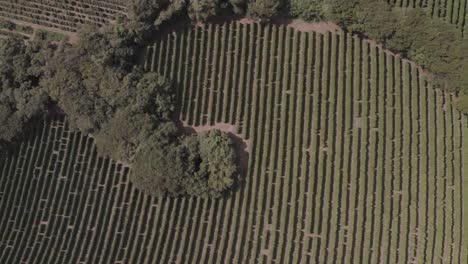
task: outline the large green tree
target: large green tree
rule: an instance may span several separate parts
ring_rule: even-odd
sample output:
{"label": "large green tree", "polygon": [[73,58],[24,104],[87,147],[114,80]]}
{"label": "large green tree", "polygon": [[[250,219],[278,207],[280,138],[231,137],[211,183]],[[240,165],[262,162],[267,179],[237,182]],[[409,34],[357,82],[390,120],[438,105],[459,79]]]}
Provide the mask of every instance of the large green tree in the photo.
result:
{"label": "large green tree", "polygon": [[22,40],[11,38],[4,40],[0,40],[0,123],[2,126],[0,129],[0,141],[10,142],[21,134],[24,126],[37,117],[45,114],[48,101],[48,97],[43,89],[39,86],[39,82],[44,73],[43,69],[49,56],[51,56],[52,49],[47,43],[39,42],[32,42],[27,45]]}
{"label": "large green tree", "polygon": [[228,135],[217,130],[213,130],[208,132],[161,142],[154,140],[149,141],[136,156],[130,180],[138,187],[150,194],[157,195],[193,195],[205,197],[219,197],[233,186],[238,179],[238,171],[237,159],[232,140]]}
{"label": "large green tree", "polygon": [[278,15],[279,15],[279,11],[281,6],[281,1],[279,0],[254,0],[250,2],[249,1],[247,8],[247,15],[251,16],[255,18],[266,19],[271,19]]}

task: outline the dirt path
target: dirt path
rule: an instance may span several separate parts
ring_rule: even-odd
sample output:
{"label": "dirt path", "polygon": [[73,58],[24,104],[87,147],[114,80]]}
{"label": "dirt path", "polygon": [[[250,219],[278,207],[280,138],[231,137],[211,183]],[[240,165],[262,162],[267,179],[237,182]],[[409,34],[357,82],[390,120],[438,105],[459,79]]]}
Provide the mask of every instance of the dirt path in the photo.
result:
{"label": "dirt path", "polygon": [[22,26],[31,27],[35,32],[38,30],[43,30],[57,33],[62,34],[66,36],[68,36],[68,42],[71,44],[75,44],[78,42],[79,38],[77,33],[67,31],[55,28],[43,26],[19,20],[8,18],[4,18],[18,25]]}

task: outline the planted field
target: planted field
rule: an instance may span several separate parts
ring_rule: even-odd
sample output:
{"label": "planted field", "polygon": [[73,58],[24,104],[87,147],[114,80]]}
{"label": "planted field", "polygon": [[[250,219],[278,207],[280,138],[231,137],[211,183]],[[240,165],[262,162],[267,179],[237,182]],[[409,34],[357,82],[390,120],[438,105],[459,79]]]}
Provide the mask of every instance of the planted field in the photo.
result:
{"label": "planted field", "polygon": [[466,31],[468,26],[468,0],[385,0],[388,2],[398,7],[409,8],[421,8],[421,7],[429,9],[430,12],[433,17],[439,17],[450,23],[455,25],[463,31]]}
{"label": "planted field", "polygon": [[8,0],[0,0],[0,18],[9,20],[18,23],[22,22],[35,25],[46,28],[53,28],[71,32],[76,32],[80,24],[92,24],[100,26],[110,21],[115,20],[118,16],[126,14],[126,6],[127,2],[123,0],[81,0],[77,1],[49,0],[18,0],[14,1]]}
{"label": "planted field", "polygon": [[139,192],[128,183],[129,168],[96,156],[92,139],[70,131],[63,119],[50,120],[39,126],[15,152],[3,157],[0,163],[0,211],[0,249],[0,263],[47,263],[50,259],[60,263],[153,263],[273,263],[465,263],[465,220],[463,188],[468,172],[468,121],[451,106],[452,96],[433,89],[419,68],[367,42],[341,32],[324,34],[297,31],[289,27],[232,22],[220,25],[211,24],[168,34],[147,48],[145,67],[171,77],[177,82],[180,104],[179,117],[191,126],[231,123],[249,143],[249,166],[241,187],[230,197],[217,200],[190,198],[151,198]]}

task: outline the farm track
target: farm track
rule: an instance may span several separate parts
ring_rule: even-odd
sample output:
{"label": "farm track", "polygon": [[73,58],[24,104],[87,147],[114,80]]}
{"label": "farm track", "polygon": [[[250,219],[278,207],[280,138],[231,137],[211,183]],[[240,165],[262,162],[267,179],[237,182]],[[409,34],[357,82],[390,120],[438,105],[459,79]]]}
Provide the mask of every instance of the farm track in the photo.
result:
{"label": "farm track", "polygon": [[180,103],[179,116],[183,123],[200,129],[220,124],[249,141],[249,165],[241,187],[230,197],[214,200],[191,198],[156,198],[142,194],[127,181],[131,170],[122,165],[97,156],[92,139],[70,131],[64,118],[49,119],[40,126],[13,152],[0,159],[0,210],[5,213],[0,215],[0,263],[45,262],[68,263],[152,263],[156,259],[161,263],[406,263],[465,263],[466,216],[463,190],[468,172],[468,130],[466,118],[452,107],[452,95],[434,89],[421,69],[369,42],[342,32],[334,33],[300,32],[290,27],[232,22],[187,29],[164,36],[146,49],[146,68],[171,77],[177,82]]}

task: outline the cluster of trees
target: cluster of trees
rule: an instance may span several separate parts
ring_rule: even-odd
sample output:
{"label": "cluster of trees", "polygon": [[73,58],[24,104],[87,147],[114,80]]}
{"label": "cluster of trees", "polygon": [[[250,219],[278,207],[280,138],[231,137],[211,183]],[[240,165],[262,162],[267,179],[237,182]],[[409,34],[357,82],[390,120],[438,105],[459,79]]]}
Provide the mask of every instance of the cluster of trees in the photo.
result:
{"label": "cluster of trees", "polygon": [[5,146],[6,143],[16,140],[23,130],[25,126],[32,122],[35,118],[42,115],[46,112],[48,100],[47,95],[44,90],[38,88],[40,81],[44,75],[44,67],[48,58],[54,52],[49,46],[41,42],[33,42],[27,45],[21,40],[11,38],[0,41],[0,125],[0,148]]}
{"label": "cluster of trees", "polygon": [[20,40],[8,39],[0,42],[0,80],[2,85],[0,92],[0,140],[4,145],[20,138],[25,128],[34,120],[44,116],[51,105],[57,106],[66,113],[72,129],[78,129],[94,138],[99,154],[133,165],[130,179],[143,190],[155,195],[193,195],[211,197],[220,196],[234,184],[238,171],[237,161],[232,140],[221,132],[212,132],[201,135],[185,136],[176,125],[174,119],[174,112],[176,101],[174,86],[171,81],[155,73],[144,72],[137,62],[137,52],[141,34],[145,30],[118,25],[99,29],[92,27],[86,27],[81,31],[79,44],[71,46],[64,43],[54,44],[44,41],[26,43]]}
{"label": "cluster of trees", "polygon": [[133,181],[137,187],[150,193],[175,194],[217,197],[231,188],[237,178],[238,168],[232,164],[236,164],[237,160],[232,141],[226,134],[216,130],[190,136],[180,137],[171,137],[176,129],[167,123],[164,128],[157,133],[166,135],[158,135],[142,148],[136,156],[133,171]]}
{"label": "cluster of trees", "polygon": [[135,0],[130,4],[131,16],[133,21],[138,21],[147,25],[159,26],[175,18],[180,19],[186,18],[197,21],[206,21],[212,18],[222,15],[246,15],[252,17],[264,19],[269,19],[281,15],[284,11],[285,3],[281,0],[191,0],[176,0],[172,1],[162,0]]}

